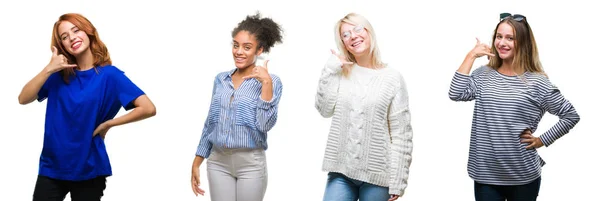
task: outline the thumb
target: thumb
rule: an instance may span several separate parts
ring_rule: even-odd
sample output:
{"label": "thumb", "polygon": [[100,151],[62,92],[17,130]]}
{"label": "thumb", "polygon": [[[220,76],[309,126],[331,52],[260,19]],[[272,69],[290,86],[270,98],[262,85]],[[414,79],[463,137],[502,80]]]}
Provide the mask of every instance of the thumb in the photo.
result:
{"label": "thumb", "polygon": [[54,46],[53,45],[51,49],[52,49],[53,56],[57,56],[58,55],[58,51],[56,47]]}
{"label": "thumb", "polygon": [[480,44],[480,39],[479,41],[478,37],[476,37],[477,44]]}
{"label": "thumb", "polygon": [[338,55],[335,50],[331,49],[330,48],[331,53],[337,56]]}
{"label": "thumb", "polygon": [[270,60],[266,60],[264,63],[263,67],[267,69],[268,69],[267,65],[269,61]]}

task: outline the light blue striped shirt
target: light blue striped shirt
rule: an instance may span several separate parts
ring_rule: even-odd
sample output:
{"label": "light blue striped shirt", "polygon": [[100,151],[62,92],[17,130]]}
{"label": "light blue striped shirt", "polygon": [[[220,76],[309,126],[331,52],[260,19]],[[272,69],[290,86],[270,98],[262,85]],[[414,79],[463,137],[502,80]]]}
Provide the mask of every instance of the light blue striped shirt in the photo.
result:
{"label": "light blue striped shirt", "polygon": [[230,71],[219,73],[215,78],[214,82],[211,102],[208,116],[205,121],[200,142],[197,149],[196,155],[206,158],[210,155],[212,147],[215,146],[226,148],[234,148],[267,149],[267,133],[275,124],[277,120],[278,105],[282,91],[282,84],[278,76],[271,74],[273,86],[273,95],[271,101],[265,101],[261,99],[262,84],[257,80],[253,78],[243,81],[236,91],[234,88],[231,76],[235,71],[235,69]]}

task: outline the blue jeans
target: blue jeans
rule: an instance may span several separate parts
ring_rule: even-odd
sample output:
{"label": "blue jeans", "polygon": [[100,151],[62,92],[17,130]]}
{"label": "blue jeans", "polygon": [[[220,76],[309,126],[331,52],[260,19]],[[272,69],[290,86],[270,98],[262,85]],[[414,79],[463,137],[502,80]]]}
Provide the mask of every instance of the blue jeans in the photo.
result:
{"label": "blue jeans", "polygon": [[476,201],[506,201],[504,200],[513,201],[536,201],[540,187],[541,181],[541,177],[540,177],[530,183],[522,185],[508,186],[492,185],[482,184],[475,182],[475,197]]}
{"label": "blue jeans", "polygon": [[342,174],[333,172],[328,173],[328,178],[323,201],[358,201],[356,200],[365,201],[387,201],[390,197],[389,192],[389,188],[375,185],[368,183],[348,178]]}

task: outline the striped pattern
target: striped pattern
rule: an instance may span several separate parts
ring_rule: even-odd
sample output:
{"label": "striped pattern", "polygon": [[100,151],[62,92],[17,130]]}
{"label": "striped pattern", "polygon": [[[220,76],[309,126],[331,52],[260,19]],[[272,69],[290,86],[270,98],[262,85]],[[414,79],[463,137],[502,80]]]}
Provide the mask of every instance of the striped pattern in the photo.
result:
{"label": "striped pattern", "polygon": [[277,120],[278,103],[279,103],[282,91],[282,84],[278,76],[271,74],[273,85],[273,92],[272,101],[266,102],[260,98],[262,86],[260,82],[253,78],[245,81],[235,90],[230,76],[235,72],[235,69],[230,71],[221,73],[216,76],[213,86],[212,98],[208,116],[205,121],[200,142],[197,148],[196,155],[206,158],[210,155],[211,150],[213,146],[225,148],[245,148],[256,149],[261,148],[265,150],[268,148],[267,143],[267,133],[275,124]]}
{"label": "striped pattern", "polygon": [[407,184],[409,168],[412,160],[412,132],[407,92],[402,75],[393,69],[388,67],[376,70],[361,67],[354,65],[350,78],[343,78],[341,74],[341,61],[336,57],[332,55],[322,71],[315,101],[315,107],[324,118],[333,117],[330,129],[323,162],[323,171],[342,173],[349,178],[389,188],[389,194],[403,195]]}
{"label": "striped pattern", "polygon": [[506,76],[487,66],[475,69],[471,76],[455,72],[449,91],[449,98],[455,101],[468,101],[475,100],[475,107],[472,122],[468,167],[468,172],[471,178],[480,183],[494,185],[520,185],[529,183],[539,177],[541,173],[541,168],[545,163],[539,156],[534,148],[530,150],[524,148],[529,144],[520,142],[520,135],[526,128],[535,133],[539,122],[546,111],[561,118],[553,127],[539,136],[544,145],[548,146],[572,129],[580,119],[573,106],[563,97],[558,89],[543,75],[528,72],[521,76]]}

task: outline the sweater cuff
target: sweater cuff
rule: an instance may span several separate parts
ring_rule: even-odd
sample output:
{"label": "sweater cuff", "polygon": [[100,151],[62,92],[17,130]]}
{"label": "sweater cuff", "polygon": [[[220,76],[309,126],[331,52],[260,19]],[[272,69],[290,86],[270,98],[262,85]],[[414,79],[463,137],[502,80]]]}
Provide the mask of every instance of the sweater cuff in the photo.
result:
{"label": "sweater cuff", "polygon": [[548,136],[548,134],[546,133],[543,134],[539,136],[541,137],[539,137],[545,147],[547,147],[553,143],[554,141],[553,139],[549,139]]}
{"label": "sweater cuff", "polygon": [[402,197],[404,193],[404,190],[402,190],[399,188],[395,188],[389,187],[389,194],[392,195],[399,195],[397,196]]}
{"label": "sweater cuff", "polygon": [[342,65],[343,65],[341,61],[337,56],[333,55],[331,55],[328,60],[326,64],[326,70],[327,68],[330,73],[338,73],[342,71]]}

